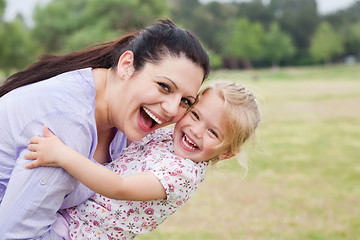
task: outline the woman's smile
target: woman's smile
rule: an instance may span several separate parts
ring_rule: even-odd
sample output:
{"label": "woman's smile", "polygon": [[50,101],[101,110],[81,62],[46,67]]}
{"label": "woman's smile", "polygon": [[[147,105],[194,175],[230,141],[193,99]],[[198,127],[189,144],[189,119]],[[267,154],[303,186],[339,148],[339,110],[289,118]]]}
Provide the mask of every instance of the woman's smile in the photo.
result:
{"label": "woman's smile", "polygon": [[162,123],[167,121],[159,116],[156,116],[155,113],[151,112],[148,108],[144,107],[140,107],[140,110],[138,116],[138,124],[141,129],[146,132],[151,132],[154,127],[158,127],[156,126],[159,125],[164,124]]}

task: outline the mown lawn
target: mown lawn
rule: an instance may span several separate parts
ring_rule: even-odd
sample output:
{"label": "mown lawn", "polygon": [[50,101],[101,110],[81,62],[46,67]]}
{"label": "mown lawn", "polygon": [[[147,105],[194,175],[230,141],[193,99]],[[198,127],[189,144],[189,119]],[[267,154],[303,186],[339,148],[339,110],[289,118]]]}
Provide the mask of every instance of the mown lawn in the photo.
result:
{"label": "mown lawn", "polygon": [[242,177],[244,172],[234,159],[222,163],[208,172],[206,180],[190,201],[152,233],[139,237],[140,240],[221,239],[264,240],[353,240],[360,239],[360,65],[354,66],[335,66],[281,69],[277,71],[269,70],[259,70],[251,72],[237,71],[219,71],[212,74],[209,81],[226,79],[241,82],[257,93],[263,113],[263,121],[259,130],[255,147],[247,146],[246,155],[250,163],[250,171],[243,181]]}

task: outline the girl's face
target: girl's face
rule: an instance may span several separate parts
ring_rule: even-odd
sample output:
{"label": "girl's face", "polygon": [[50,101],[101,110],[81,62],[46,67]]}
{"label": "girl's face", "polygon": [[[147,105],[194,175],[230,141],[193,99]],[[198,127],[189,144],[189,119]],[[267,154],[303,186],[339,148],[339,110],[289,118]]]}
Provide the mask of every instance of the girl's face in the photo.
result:
{"label": "girl's face", "polygon": [[195,102],[197,92],[201,85],[204,74],[202,68],[196,65],[190,60],[183,56],[179,57],[173,57],[167,56],[160,62],[156,64],[146,63],[141,71],[137,71],[129,78],[121,81],[122,86],[116,93],[115,100],[111,101],[113,103],[110,111],[112,124],[124,133],[131,141],[140,140],[152,131],[176,122],[182,118],[189,106]]}
{"label": "girl's face", "polygon": [[187,113],[175,126],[174,133],[174,146],[176,155],[193,160],[195,162],[206,161],[218,156],[222,153],[222,150],[216,149],[214,148],[220,145],[223,140],[227,124],[227,119],[224,110],[224,100],[221,98],[211,90],[208,90],[202,97],[192,110]]}

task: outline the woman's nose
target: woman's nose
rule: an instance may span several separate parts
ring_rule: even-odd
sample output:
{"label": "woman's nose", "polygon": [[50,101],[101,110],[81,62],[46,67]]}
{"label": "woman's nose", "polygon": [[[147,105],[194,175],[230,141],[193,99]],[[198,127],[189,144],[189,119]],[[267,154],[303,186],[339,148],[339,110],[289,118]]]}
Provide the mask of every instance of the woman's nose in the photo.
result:
{"label": "woman's nose", "polygon": [[[177,97],[173,96],[175,97],[169,97],[163,102],[162,107],[163,109],[166,113],[168,117],[173,117],[177,116],[180,112],[180,110],[181,104],[180,106],[181,101],[181,97]],[[184,112],[185,114],[185,111]]]}

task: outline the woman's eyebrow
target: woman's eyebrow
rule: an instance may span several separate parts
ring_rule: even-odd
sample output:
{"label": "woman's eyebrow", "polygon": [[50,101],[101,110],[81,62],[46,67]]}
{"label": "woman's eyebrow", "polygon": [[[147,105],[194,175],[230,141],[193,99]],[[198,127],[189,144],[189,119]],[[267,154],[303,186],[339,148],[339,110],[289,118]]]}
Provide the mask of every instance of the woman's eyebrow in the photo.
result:
{"label": "woman's eyebrow", "polygon": [[[174,87],[177,91],[179,89],[175,82],[171,79],[165,76],[159,75],[156,77],[164,78],[171,82],[174,86]],[[187,97],[187,98],[191,98],[195,100],[193,101],[196,101],[196,95],[195,97],[190,95],[188,96]]]}
{"label": "woman's eyebrow", "polygon": [[168,80],[169,81],[174,85],[175,89],[178,89],[178,87],[175,82],[171,79],[165,76],[159,75],[156,77],[164,78]]}
{"label": "woman's eyebrow", "polygon": [[194,102],[196,101],[196,97],[192,96],[187,96],[187,98],[191,98],[195,101]]}

